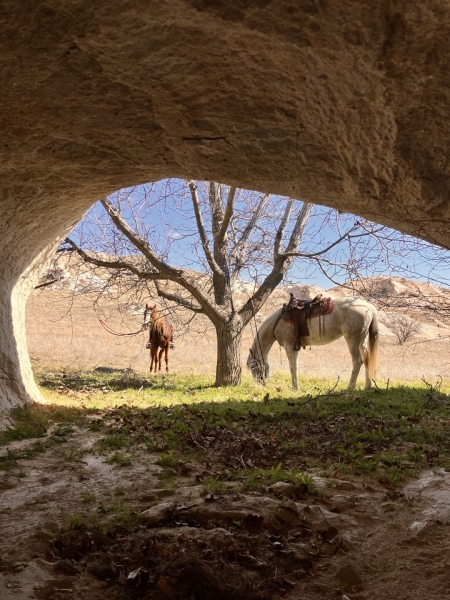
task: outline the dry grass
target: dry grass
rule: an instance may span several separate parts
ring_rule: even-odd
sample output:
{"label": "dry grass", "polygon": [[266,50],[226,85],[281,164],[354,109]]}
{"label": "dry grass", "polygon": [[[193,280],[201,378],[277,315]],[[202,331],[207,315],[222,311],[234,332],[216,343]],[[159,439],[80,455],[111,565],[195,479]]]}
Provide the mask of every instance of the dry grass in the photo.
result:
{"label": "dry grass", "polygon": [[[27,309],[27,327],[29,351],[35,370],[81,370],[103,367],[122,369],[130,368],[138,372],[147,372],[149,367],[149,352],[145,348],[146,334],[142,333],[135,337],[115,337],[102,328],[93,309],[94,295],[74,297],[72,306],[68,296],[57,290],[36,291],[31,297]],[[380,366],[378,374],[379,385],[394,381],[435,380],[438,375],[448,379],[450,363],[446,358],[449,354],[450,340],[445,338],[432,341],[420,336],[404,347],[397,345],[394,335],[388,335],[388,328],[381,328]],[[210,375],[214,373],[216,351],[214,330],[207,334],[194,334],[176,340],[176,350],[170,353],[170,369],[172,373]],[[312,376],[348,380],[351,370],[351,361],[345,341],[341,339],[333,344],[300,351],[299,371]],[[132,314],[119,306],[111,312],[111,319],[107,322],[115,331],[137,331],[142,321],[142,314]],[[284,351],[275,343],[269,358],[272,372],[288,373],[289,369]],[[242,357],[244,364],[253,338],[252,330],[248,328],[244,335]],[[275,298],[267,305],[265,313],[269,314],[281,304],[281,298]]]}

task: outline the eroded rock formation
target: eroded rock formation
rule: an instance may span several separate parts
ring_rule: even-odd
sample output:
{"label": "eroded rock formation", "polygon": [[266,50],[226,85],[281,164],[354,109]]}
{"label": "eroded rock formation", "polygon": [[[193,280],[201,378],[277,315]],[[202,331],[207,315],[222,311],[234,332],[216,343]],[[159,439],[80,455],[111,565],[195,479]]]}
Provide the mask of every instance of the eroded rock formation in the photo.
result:
{"label": "eroded rock formation", "polygon": [[450,96],[450,6],[446,0],[178,0],[112,0],[107,2],[39,0],[3,0],[0,10],[1,109],[0,170],[1,218],[0,255],[0,406],[7,407],[38,397],[27,358],[23,321],[26,296],[38,273],[46,247],[65,235],[97,198],[120,187],[168,176],[214,179],[251,188],[290,195],[362,215],[449,246],[448,230],[450,177],[448,155]]}

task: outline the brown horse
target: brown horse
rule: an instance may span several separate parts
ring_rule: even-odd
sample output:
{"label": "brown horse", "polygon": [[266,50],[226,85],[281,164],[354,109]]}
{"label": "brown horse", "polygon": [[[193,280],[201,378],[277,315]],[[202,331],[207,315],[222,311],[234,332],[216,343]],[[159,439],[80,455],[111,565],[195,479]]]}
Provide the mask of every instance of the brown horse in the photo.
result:
{"label": "brown horse", "polygon": [[174,349],[173,340],[173,335],[174,331],[173,326],[165,317],[161,311],[156,308],[156,303],[153,307],[147,304],[144,313],[144,319],[143,328],[149,327],[149,340],[146,347],[150,350],[151,361],[150,368],[151,373],[154,366],[154,372],[161,371],[162,356],[164,352],[166,367],[166,372],[169,372],[169,349]]}

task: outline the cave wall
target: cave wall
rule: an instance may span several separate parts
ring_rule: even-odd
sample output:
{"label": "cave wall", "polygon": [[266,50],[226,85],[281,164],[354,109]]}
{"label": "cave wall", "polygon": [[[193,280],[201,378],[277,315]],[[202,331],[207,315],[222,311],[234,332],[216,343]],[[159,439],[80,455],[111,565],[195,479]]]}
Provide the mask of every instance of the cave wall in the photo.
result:
{"label": "cave wall", "polygon": [[81,0],[4,0],[0,7],[0,55],[2,91],[0,109],[0,408],[39,398],[28,361],[23,325],[25,300],[50,248],[67,234],[96,199],[119,188],[168,176],[213,179],[249,188],[288,195],[352,212],[449,247],[450,179],[448,154],[450,98],[450,6],[446,0],[373,1],[359,0],[117,0],[102,2]]}

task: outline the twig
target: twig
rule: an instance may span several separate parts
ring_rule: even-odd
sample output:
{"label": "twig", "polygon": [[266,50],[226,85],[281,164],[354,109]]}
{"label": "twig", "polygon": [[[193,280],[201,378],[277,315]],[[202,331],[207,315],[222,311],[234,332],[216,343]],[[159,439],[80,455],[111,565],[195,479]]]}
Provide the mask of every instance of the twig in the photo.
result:
{"label": "twig", "polygon": [[425,384],[428,388],[428,391],[426,395],[429,400],[435,402],[439,404],[449,405],[449,402],[443,399],[444,398],[439,399],[434,396],[435,392],[441,393],[440,391],[443,381],[442,377],[439,375],[439,379],[435,385],[431,384],[426,381],[424,377],[420,378]]}
{"label": "twig", "polygon": [[329,526],[327,527],[331,527],[325,516],[322,511],[322,510],[319,506],[317,507],[326,523]]}
{"label": "twig", "polygon": [[420,344],[427,343],[435,341],[440,340],[450,339],[450,335],[446,335],[448,336],[438,336],[438,337],[420,341],[410,344],[403,349],[402,354],[402,360],[404,356],[404,355],[408,349]]}
{"label": "twig", "polygon": [[333,390],[336,389],[340,379],[339,375],[338,378],[335,384],[326,394],[322,394],[312,397],[305,401],[301,403],[296,405],[296,408],[300,408],[302,406],[320,398],[324,397],[328,398],[331,396],[336,397],[344,395],[346,392],[333,393]]}
{"label": "twig", "polygon": [[[379,387],[374,379],[372,379],[372,383],[373,383],[377,391],[382,392],[383,390]],[[386,389],[385,391],[387,392],[389,388],[390,379],[388,378],[386,385]]]}

